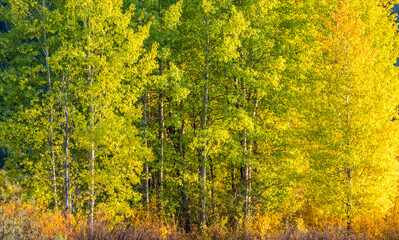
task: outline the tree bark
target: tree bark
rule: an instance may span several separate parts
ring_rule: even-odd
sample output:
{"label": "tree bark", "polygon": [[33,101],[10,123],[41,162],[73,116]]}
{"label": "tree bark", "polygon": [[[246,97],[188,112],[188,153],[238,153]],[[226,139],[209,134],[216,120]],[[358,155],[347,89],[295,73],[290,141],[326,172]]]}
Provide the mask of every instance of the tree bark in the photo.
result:
{"label": "tree bark", "polygon": [[207,154],[206,150],[207,144],[206,138],[207,120],[209,85],[209,68],[210,60],[209,62],[210,39],[208,29],[209,25],[208,20],[208,15],[206,15],[206,21],[205,19],[206,29],[206,36],[205,59],[205,66],[204,85],[204,89],[202,107],[201,126],[203,142],[203,145],[200,152],[200,174],[201,196],[201,202],[199,218],[199,226],[201,229],[206,222],[206,172]]}
{"label": "tree bark", "polygon": [[[49,139],[50,150],[51,178],[52,185],[53,203],[53,208],[55,211],[58,207],[57,189],[56,176],[56,165],[54,149],[54,140],[53,136],[54,132],[53,127],[53,107],[51,102],[49,105],[49,122],[50,126]],[[46,5],[45,0],[42,0],[42,26],[43,46],[43,50],[45,57],[45,61],[47,78],[47,82],[48,88],[47,90],[51,95],[52,89],[51,74],[49,64],[49,54],[47,42],[45,23],[46,23],[46,16],[45,18],[46,10]]]}
{"label": "tree bark", "polygon": [[187,184],[185,180],[186,169],[185,160],[186,162],[185,155],[185,149],[183,143],[182,137],[185,133],[185,123],[184,118],[182,124],[180,131],[179,132],[179,151],[181,159],[182,173],[182,184],[181,191],[182,207],[184,222],[184,228],[186,232],[190,232],[191,231],[190,220],[190,215],[188,207],[187,186]]}
{"label": "tree bark", "polygon": [[[149,182],[148,178],[149,172],[148,166],[146,162],[144,162],[143,165],[143,171],[142,188],[143,194],[142,198],[143,200],[143,204],[147,212],[149,209]],[[142,121],[143,133],[144,145],[146,148],[148,144],[147,139],[146,133],[147,127],[147,118],[146,99],[146,93],[144,93],[142,99],[142,108],[143,110]]]}
{"label": "tree bark", "polygon": [[350,122],[351,114],[351,105],[350,103],[351,87],[348,70],[347,48],[347,44],[344,42],[345,65],[345,73],[344,73],[346,80],[346,87],[347,89],[345,101],[346,109],[346,127],[345,131],[347,139],[346,148],[347,155],[346,153],[347,162],[344,171],[346,176],[347,188],[347,197],[346,202],[347,200],[346,207],[347,227],[347,231],[348,235],[351,235],[353,231],[352,224],[352,210],[353,206],[352,201],[352,168],[350,162],[350,158],[349,154],[351,142],[350,140],[351,136],[351,126]]}
{"label": "tree bark", "polygon": [[69,149],[68,147],[69,139],[68,132],[69,134],[69,129],[68,125],[69,121],[69,113],[67,105],[68,105],[68,100],[67,102],[68,96],[68,72],[67,72],[65,85],[64,102],[65,125],[65,144],[64,142],[65,148],[65,210],[66,214],[71,212],[70,203],[70,198],[69,191],[70,193],[69,184],[69,155],[68,151]]}
{"label": "tree bark", "polygon": [[215,185],[214,178],[215,180],[214,169],[214,164],[211,158],[210,160],[210,168],[211,186],[211,201],[212,215],[210,219],[213,221],[216,219],[215,206],[214,194],[215,190]]}
{"label": "tree bark", "polygon": [[[93,138],[91,141],[91,148],[89,151],[89,158],[90,166],[89,170],[91,175],[91,181],[89,195],[90,193],[89,211],[90,209],[89,222],[89,226],[91,226],[91,232],[92,230],[92,225],[94,221],[94,217],[95,197],[95,186],[94,188],[95,182],[95,144]],[[90,94],[90,99],[91,103],[90,110],[91,119],[90,124],[89,126],[92,137],[93,137],[94,118],[94,101],[93,96],[94,95]],[[92,87],[93,81],[92,83],[91,69],[91,65],[89,65],[89,86]]]}
{"label": "tree bark", "polygon": [[[246,208],[247,206],[246,213],[246,218],[249,218],[251,215],[251,199],[252,179],[252,164],[253,146],[254,142],[252,138],[250,138],[249,149],[249,158],[247,168],[247,176],[246,195]],[[252,119],[253,123],[256,116],[258,105],[259,100],[258,99],[256,95],[255,97],[254,106],[254,108],[252,114]],[[258,93],[255,90],[255,95]]]}
{"label": "tree bark", "polygon": [[[161,88],[159,95],[158,111],[159,119],[159,137],[158,135],[159,141],[159,169],[158,173],[159,191],[159,196],[161,210],[163,207],[163,180],[164,174],[163,170],[164,166],[164,135],[165,131],[164,112],[164,96],[163,91]],[[163,63],[161,58],[159,61],[159,75],[162,76],[163,74]]]}
{"label": "tree bark", "polygon": [[90,94],[90,99],[89,114],[90,118],[89,129],[89,137],[91,142],[90,147],[88,154],[89,162],[89,169],[91,180],[89,187],[89,210],[88,223],[90,230],[91,236],[93,233],[94,214],[95,202],[95,153],[94,130],[94,122],[95,114],[94,99],[92,91],[93,91],[93,77],[92,66],[90,62],[91,48],[91,17],[91,12],[89,9],[88,13],[88,17],[84,23],[87,28],[88,32],[88,39],[87,46],[88,44],[87,57],[88,62],[89,60],[88,69],[88,75],[87,75]]}

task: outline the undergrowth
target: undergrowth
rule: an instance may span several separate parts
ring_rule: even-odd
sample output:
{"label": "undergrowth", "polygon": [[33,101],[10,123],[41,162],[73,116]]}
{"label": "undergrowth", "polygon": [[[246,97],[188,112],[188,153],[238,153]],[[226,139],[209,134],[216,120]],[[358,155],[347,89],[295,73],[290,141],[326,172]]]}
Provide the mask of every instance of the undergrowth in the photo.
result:
{"label": "undergrowth", "polygon": [[306,226],[307,222],[299,221],[285,221],[277,215],[264,216],[255,215],[250,218],[247,223],[235,230],[229,229],[223,225],[215,223],[200,230],[192,226],[192,231],[188,233],[181,230],[176,225],[157,214],[139,209],[134,216],[116,223],[102,214],[98,214],[95,223],[91,226],[87,226],[86,217],[80,216],[66,216],[60,211],[42,210],[29,204],[17,200],[0,203],[0,240],[7,239],[73,239],[103,240],[108,239],[125,240],[178,240],[201,239],[208,240],[249,239],[277,239],[316,240],[327,239],[338,240],[349,239],[353,240],[368,239],[388,240],[399,239],[399,226],[395,216],[390,216],[383,218],[376,224],[371,224],[371,220],[364,217],[363,222],[359,222],[353,233],[349,235],[344,226],[327,226],[320,228]]}

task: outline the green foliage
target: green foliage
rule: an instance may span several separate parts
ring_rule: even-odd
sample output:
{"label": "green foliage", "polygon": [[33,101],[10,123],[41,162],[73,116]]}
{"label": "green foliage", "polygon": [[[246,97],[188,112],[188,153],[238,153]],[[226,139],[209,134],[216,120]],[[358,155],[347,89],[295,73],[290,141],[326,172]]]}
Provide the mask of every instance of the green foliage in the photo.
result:
{"label": "green foliage", "polygon": [[[0,20],[12,27],[0,34],[0,165],[3,170],[0,176],[1,202],[35,199],[44,208],[64,209],[67,195],[74,215],[102,212],[104,216],[117,222],[131,218],[148,192],[150,204],[159,212],[159,221],[173,220],[180,229],[193,230],[194,224],[201,225],[205,238],[208,232],[226,236],[223,231],[241,228],[245,231],[270,228],[249,221],[256,221],[282,228],[294,225],[300,229],[309,226],[319,227],[325,222],[358,226],[370,226],[363,218],[365,213],[388,215],[395,209],[398,195],[397,130],[397,105],[398,73],[394,63],[398,54],[397,26],[390,12],[393,1],[327,0],[322,1],[262,0],[154,0],[148,1],[126,0],[65,0],[61,1],[3,0],[0,5]],[[280,223],[265,220],[269,216],[278,216]],[[144,166],[148,167],[150,173],[142,172]]]}

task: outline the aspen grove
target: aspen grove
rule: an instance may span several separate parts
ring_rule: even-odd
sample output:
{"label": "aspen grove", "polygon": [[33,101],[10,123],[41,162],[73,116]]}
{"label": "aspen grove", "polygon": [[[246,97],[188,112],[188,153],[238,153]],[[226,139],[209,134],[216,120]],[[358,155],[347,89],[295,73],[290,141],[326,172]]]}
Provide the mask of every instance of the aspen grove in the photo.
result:
{"label": "aspen grove", "polygon": [[381,0],[33,0],[0,0],[0,239],[323,239],[399,239],[399,231],[399,70],[396,63],[399,56],[399,40],[396,11],[397,1]]}

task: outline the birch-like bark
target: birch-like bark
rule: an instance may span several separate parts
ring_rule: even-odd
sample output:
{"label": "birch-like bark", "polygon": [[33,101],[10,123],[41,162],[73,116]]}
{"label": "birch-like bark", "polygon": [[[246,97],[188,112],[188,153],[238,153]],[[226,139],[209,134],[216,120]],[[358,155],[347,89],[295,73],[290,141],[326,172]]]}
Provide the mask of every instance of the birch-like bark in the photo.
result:
{"label": "birch-like bark", "polygon": [[[247,175],[246,196],[247,216],[248,217],[252,216],[251,215],[251,199],[252,179],[252,164],[253,146],[254,142],[252,138],[250,139],[249,150],[249,158]],[[255,91],[255,95],[254,108],[252,114],[252,120],[254,123],[256,115],[259,101],[257,96],[257,91]]]}
{"label": "birch-like bark", "polygon": [[[58,207],[57,189],[56,164],[54,149],[54,140],[53,133],[54,135],[53,124],[53,106],[51,102],[49,105],[49,123],[50,127],[49,136],[50,156],[51,172],[52,192],[53,196],[53,209],[57,209]],[[46,30],[45,26],[46,22],[46,4],[45,0],[42,0],[41,5],[42,3],[42,27],[43,47],[43,51],[45,56],[45,60],[47,79],[47,83],[48,87],[47,91],[50,93],[52,92],[52,88],[51,75],[49,64],[49,52],[47,43]]]}
{"label": "birch-like bark", "polygon": [[[69,71],[69,67],[68,70],[66,74],[67,75],[63,77],[63,82],[61,87],[61,91],[63,91],[63,95],[62,103],[64,111],[65,121],[65,125],[64,129],[65,133],[64,145],[65,149],[65,163],[64,167],[65,181],[65,212],[70,214],[72,210],[71,207],[70,187],[69,166],[69,121],[70,109],[68,109],[68,89],[69,79],[68,75]],[[62,85],[65,83],[65,86]]]}
{"label": "birch-like bark", "polygon": [[89,61],[87,78],[89,87],[90,94],[89,98],[90,98],[89,114],[90,118],[89,129],[89,138],[91,139],[90,148],[88,152],[89,166],[90,177],[89,192],[89,210],[88,223],[90,230],[90,234],[93,235],[94,212],[95,204],[95,144],[93,135],[94,127],[95,109],[94,105],[93,88],[93,73],[92,66],[90,62],[91,52],[91,12],[89,8],[88,13],[88,17],[84,23],[88,31],[87,54],[87,60]]}
{"label": "birch-like bark", "polygon": [[[159,97],[158,107],[159,125],[159,137],[158,135],[159,141],[159,169],[158,174],[159,190],[159,194],[160,206],[162,209],[163,205],[163,198],[162,200],[163,192],[163,182],[164,174],[163,170],[164,166],[164,137],[165,129],[164,112],[164,97],[163,90],[160,90]],[[163,63],[161,58],[159,61],[159,75],[162,76],[163,74],[163,67],[164,69]]]}
{"label": "birch-like bark", "polygon": [[181,128],[179,132],[179,151],[181,159],[182,175],[181,200],[182,198],[182,207],[184,222],[184,228],[186,232],[190,232],[191,231],[190,222],[190,216],[188,206],[187,188],[187,184],[185,180],[186,171],[186,167],[185,160],[186,162],[185,155],[185,146],[184,148],[182,137],[185,133],[185,121],[183,120]]}
{"label": "birch-like bark", "polygon": [[207,113],[208,109],[209,79],[209,68],[210,60],[209,62],[210,40],[208,29],[209,25],[208,20],[208,14],[205,19],[206,29],[206,35],[205,58],[205,66],[204,85],[204,89],[202,106],[201,127],[202,133],[202,137],[204,142],[200,152],[200,173],[201,197],[201,202],[199,218],[199,227],[202,227],[206,222],[206,172],[207,154],[206,149],[207,145],[205,132],[207,128]]}
{"label": "birch-like bark", "polygon": [[[95,144],[93,138],[91,141],[91,147],[89,151],[89,158],[90,166],[89,170],[91,175],[90,192],[89,191],[90,196],[89,209],[90,213],[89,218],[89,226],[92,226],[94,219],[95,196],[95,186],[94,188],[95,182]],[[93,137],[93,133],[92,135],[94,124],[94,101],[92,92],[90,95],[91,106],[90,104],[90,112],[91,118],[89,127],[90,129],[91,137]],[[93,84],[92,78],[91,65],[89,65],[89,85],[91,89]]]}

